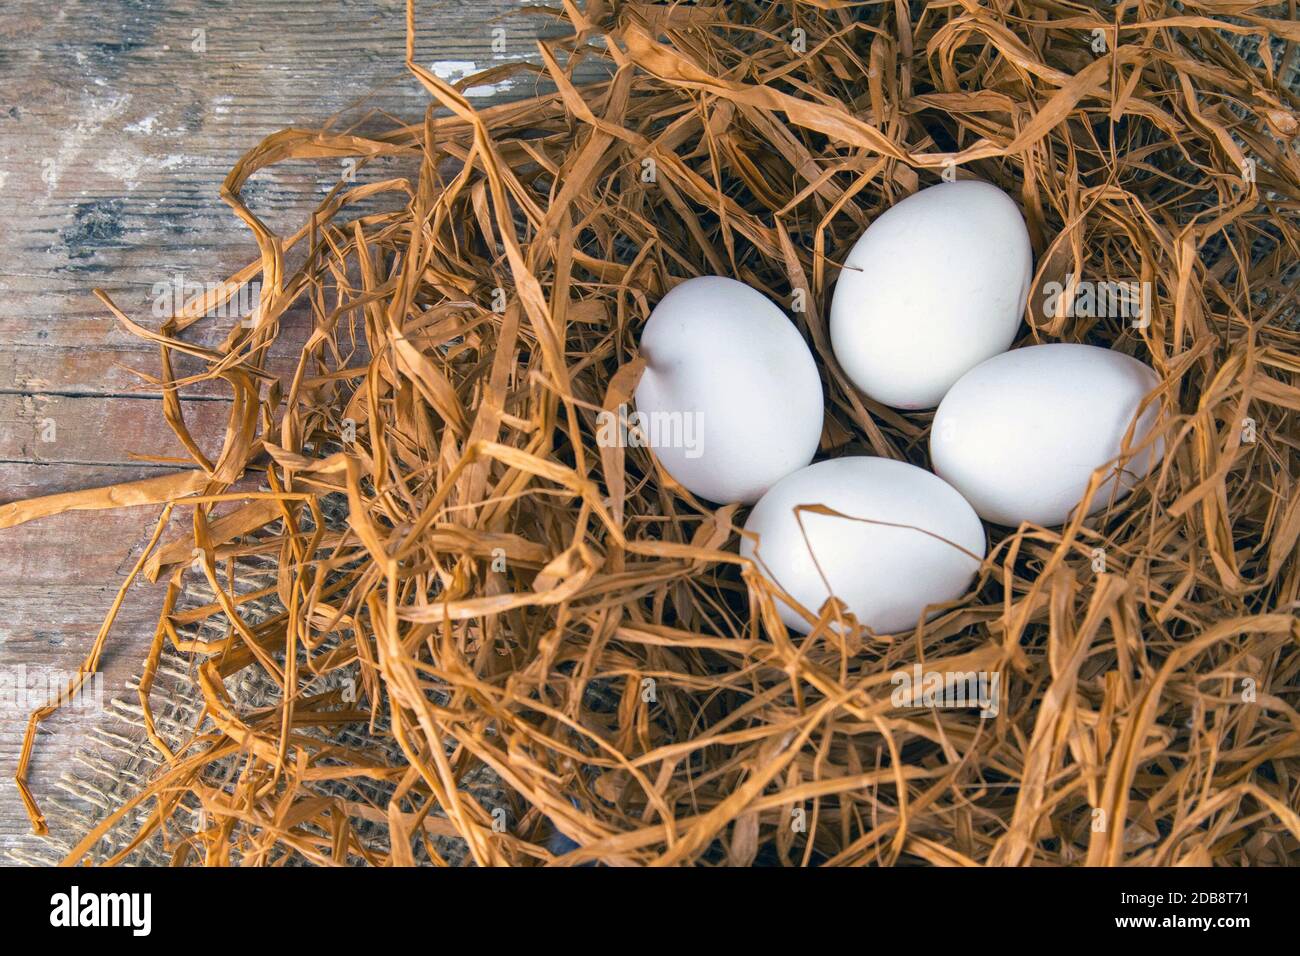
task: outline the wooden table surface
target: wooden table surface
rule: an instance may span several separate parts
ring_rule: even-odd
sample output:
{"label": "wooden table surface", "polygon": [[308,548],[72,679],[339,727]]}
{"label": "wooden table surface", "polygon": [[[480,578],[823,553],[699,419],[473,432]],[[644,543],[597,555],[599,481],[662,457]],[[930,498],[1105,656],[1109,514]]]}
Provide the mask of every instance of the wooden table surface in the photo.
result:
{"label": "wooden table surface", "polygon": [[[218,281],[257,257],[251,235],[218,198],[220,183],[241,154],[278,128],[321,125],[343,110],[351,117],[373,107],[410,122],[421,116],[429,97],[404,71],[404,0],[4,0],[0,10],[0,183],[5,259],[0,265],[0,502],[146,477],[176,466],[141,463],[135,456],[181,456],[185,454],[162,420],[159,395],[128,370],[158,371],[158,351],[122,330],[90,292],[100,286],[135,320],[154,327],[155,286],[181,276],[190,282]],[[116,512],[68,514],[0,531],[0,676],[27,681],[76,672],[116,592],[159,516],[157,507]],[[517,0],[419,0],[419,60],[450,79],[512,59],[539,60],[535,41],[547,21],[519,13]],[[296,227],[339,175],[338,169],[302,164],[258,175],[244,194],[274,228]],[[133,587],[102,662],[104,698],[122,695],[148,648],[162,597],[161,584]],[[0,854],[35,842],[12,780],[28,710],[11,694],[0,705]],[[90,710],[47,720],[30,775],[38,799],[50,793],[97,716]],[[188,423],[212,448],[223,430],[229,403],[219,387],[192,389],[184,399]],[[535,83],[527,78],[470,92],[481,103],[532,95]],[[196,330],[195,340],[215,345],[223,329]],[[505,52],[492,52],[494,38],[505,42]]]}

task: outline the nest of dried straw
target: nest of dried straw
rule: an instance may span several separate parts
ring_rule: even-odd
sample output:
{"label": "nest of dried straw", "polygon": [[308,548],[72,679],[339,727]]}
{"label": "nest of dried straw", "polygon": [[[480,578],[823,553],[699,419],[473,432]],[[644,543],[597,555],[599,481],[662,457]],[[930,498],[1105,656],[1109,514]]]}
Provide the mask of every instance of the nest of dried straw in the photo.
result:
{"label": "nest of dried straw", "polygon": [[[134,800],[141,839],[162,837],[183,859],[405,862],[449,857],[431,835],[453,836],[476,863],[1284,863],[1300,850],[1300,717],[1297,705],[1300,356],[1288,275],[1300,247],[1296,96],[1288,89],[1300,33],[1291,8],[1242,3],[1030,4],[862,5],[820,2],[565,6],[566,35],[542,46],[542,72],[556,93],[482,111],[407,57],[436,102],[422,124],[375,136],[286,130],[256,147],[230,175],[223,194],[256,235],[262,257],[229,283],[262,282],[260,321],[210,350],[185,344],[182,332],[218,304],[207,295],[154,332],[119,318],[161,348],[168,422],[195,455],[193,474],[7,507],[6,523],[73,507],[162,502],[193,515],[192,536],[151,549],[138,569],[171,578],[153,660],[170,641],[193,661],[206,719],[181,746],[166,744],[165,765]],[[788,305],[823,369],[829,415],[820,455],[873,454],[925,464],[928,415],[880,408],[852,390],[828,350],[825,314],[841,258],[874,215],[949,168],[996,183],[1024,205],[1038,269],[1022,341],[1088,341],[1139,356],[1160,373],[1166,460],[1127,500],[1067,528],[991,529],[991,551],[969,596],[914,633],[886,636],[822,626],[801,640],[779,625],[769,588],[735,552],[743,511],[691,499],[642,449],[599,446],[596,413],[627,402],[637,375],[637,333],[654,302],[678,280],[707,272],[737,277]],[[274,235],[238,197],[250,174],[285,159],[397,155],[419,159],[419,176],[337,188],[294,236]],[[999,712],[894,706],[889,676],[921,662],[927,670],[999,672]],[[1043,284],[1070,276],[1149,282],[1151,322],[1043,314]],[[189,436],[176,394],[203,377],[224,379],[235,398],[223,449],[210,459]],[[289,308],[309,308],[315,321],[292,378],[278,383],[266,365]],[[240,591],[230,570],[251,556],[273,564],[274,582]],[[193,548],[212,603],[178,612]],[[224,683],[251,668],[273,689],[252,708]],[[575,85],[574,68],[598,60],[612,71],[605,83]],[[355,675],[357,694],[321,688],[320,675]],[[95,828],[71,856],[88,853],[125,811]],[[177,627],[208,619],[210,639],[185,641]],[[197,375],[173,371],[180,352],[202,361]],[[323,509],[345,497],[346,522],[330,523]],[[390,211],[353,212],[378,196]]]}

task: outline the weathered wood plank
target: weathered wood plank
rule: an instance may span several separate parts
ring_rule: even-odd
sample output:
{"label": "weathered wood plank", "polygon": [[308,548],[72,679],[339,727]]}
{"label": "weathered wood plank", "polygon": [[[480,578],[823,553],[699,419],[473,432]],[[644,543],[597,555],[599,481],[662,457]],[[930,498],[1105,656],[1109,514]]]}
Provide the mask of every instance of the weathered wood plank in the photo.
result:
{"label": "weathered wood plank", "polygon": [[[147,343],[120,341],[121,334],[107,337],[99,346],[77,343],[79,332],[61,327],[58,343],[34,344],[6,340],[0,330],[0,340],[6,343],[0,355],[0,393],[33,394],[58,394],[76,396],[124,396],[159,395],[159,389],[151,382],[161,377],[160,349]],[[281,319],[282,332],[268,354],[267,369],[284,377],[291,376],[311,326],[307,310],[295,307]],[[215,346],[226,337],[235,319],[206,319],[187,330],[184,339],[196,345]],[[187,386],[183,392],[184,398],[230,398],[230,387],[223,382],[213,380]],[[202,370],[199,361],[174,351],[172,364],[178,377]],[[145,308],[143,317],[132,315],[136,320],[158,325]]]}
{"label": "weathered wood plank", "polygon": [[[162,400],[154,397],[114,397],[0,393],[0,460],[12,462],[111,464],[138,464],[131,456],[182,458],[171,467],[193,467],[183,445],[162,418]],[[226,400],[183,401],[183,419],[210,460],[220,451],[221,437],[232,404]]]}
{"label": "weathered wood plank", "polygon": [[[97,487],[124,481],[131,481],[155,476],[169,469],[143,464],[122,464],[102,465],[51,463],[10,462],[0,464],[0,502],[14,501],[41,495],[73,491],[80,488]],[[17,534],[15,528],[0,532],[0,553],[4,553],[16,539],[10,535],[10,530]],[[0,562],[0,568],[4,568],[5,562]]]}

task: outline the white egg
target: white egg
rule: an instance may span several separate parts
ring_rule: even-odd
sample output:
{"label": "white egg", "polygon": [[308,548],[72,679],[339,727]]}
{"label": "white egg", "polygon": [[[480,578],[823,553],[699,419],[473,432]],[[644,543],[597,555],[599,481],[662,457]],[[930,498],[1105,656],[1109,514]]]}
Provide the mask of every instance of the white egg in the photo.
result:
{"label": "white egg", "polygon": [[[1123,439],[1144,398],[1159,385],[1153,369],[1124,353],[1080,344],[1058,343],[1019,348],[988,359],[963,376],[946,395],[936,414],[929,443],[934,471],[960,491],[984,520],[1014,527],[1025,521],[1048,527],[1063,524],[1082,499],[1093,471],[1120,456]],[[1164,449],[1159,439],[1124,463],[1122,472],[1112,474],[1091,499],[1091,514],[1123,495],[1159,461]],[[1135,450],[1159,418],[1159,402],[1152,400],[1138,421],[1130,448]]]}
{"label": "white egg", "polygon": [[[927,605],[952,601],[966,591],[985,553],[985,533],[979,519],[961,495],[934,474],[907,463],[876,457],[848,457],[818,462],[781,480],[755,505],[744,527],[758,537],[757,550],[749,536],[742,536],[740,554],[756,559],[761,571],[814,616],[832,591],[860,621],[882,635],[915,627]],[[801,614],[778,599],[782,621],[802,634],[811,629]],[[823,504],[848,518],[801,512],[802,532],[795,514],[795,506]]]}
{"label": "white egg", "polygon": [[904,409],[934,408],[959,376],[983,360],[1006,350],[1013,342],[1024,311],[1032,275],[1032,251],[1024,221],[1015,203],[998,188],[979,181],[959,181],[931,186],[903,200],[874,220],[849,253],[832,298],[830,325],[832,349],[849,378],[870,397],[886,405]]}
{"label": "white egg", "polygon": [[641,336],[640,350],[648,365],[635,391],[636,423],[667,473],[693,493],[715,502],[753,502],[785,475],[808,464],[816,451],[822,429],[824,402],[820,379],[813,357],[794,325],[774,303],[745,284],[722,276],[690,278],[671,290],[652,311]]}

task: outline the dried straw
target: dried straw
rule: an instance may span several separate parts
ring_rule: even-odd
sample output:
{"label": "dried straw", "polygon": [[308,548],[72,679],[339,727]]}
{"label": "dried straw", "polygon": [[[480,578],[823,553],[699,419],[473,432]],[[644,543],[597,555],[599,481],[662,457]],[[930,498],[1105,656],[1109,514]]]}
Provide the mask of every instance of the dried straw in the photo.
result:
{"label": "dried straw", "polygon": [[[1284,864],[1300,857],[1300,729],[1296,609],[1300,582],[1300,361],[1292,275],[1300,248],[1295,6],[1243,2],[861,4],[836,1],[662,5],[565,2],[566,35],[538,46],[551,94],[481,111],[415,61],[413,3],[408,4],[408,66],[436,101],[422,123],[375,136],[287,129],[254,148],[230,173],[222,194],[256,237],[261,258],[152,332],[106,303],[126,327],[160,347],[166,419],[195,458],[189,473],[0,507],[0,527],[69,509],[165,503],[155,540],[134,573],[168,580],[168,596],[141,687],[142,718],[162,762],[136,795],[94,827],[67,857],[119,861],[148,840],[162,840],[177,862],[455,863],[502,864]],[[1067,528],[992,529],[991,551],[970,594],[913,633],[882,637],[848,625],[833,601],[810,636],[797,640],[778,621],[770,587],[735,552],[743,512],[692,499],[641,449],[598,446],[595,416],[628,401],[638,373],[636,335],[654,302],[678,280],[707,272],[738,277],[791,308],[823,371],[830,413],[820,455],[865,453],[925,463],[928,415],[877,407],[849,385],[828,349],[825,312],[843,254],[877,213],[952,170],[997,183],[1024,206],[1038,268],[1022,341],[1087,341],[1136,355],[1159,371],[1166,460],[1129,498]],[[239,197],[251,174],[285,160],[395,155],[419,161],[418,175],[335,189],[294,236],[274,234]],[[1069,277],[1150,282],[1150,323],[1043,314],[1043,285]],[[927,671],[1000,673],[999,711],[894,706],[890,676],[920,663]],[[185,739],[156,732],[148,693],[159,661],[179,657],[191,666],[203,706]],[[186,429],[181,390],[219,377],[235,399],[220,454],[207,458]],[[185,343],[183,333],[249,281],[262,282],[260,321],[208,349]],[[314,324],[289,381],[269,372],[268,355],[293,307],[310,309]],[[158,545],[171,512],[192,514],[192,533]],[[577,87],[575,67],[603,63],[610,79]],[[100,841],[126,819],[135,835],[105,854]],[[196,572],[211,597],[187,608]],[[85,666],[92,671],[112,623],[111,613]],[[252,674],[264,689],[251,696],[232,689]],[[176,375],[181,355],[202,371]],[[269,573],[250,584],[249,560]]]}

